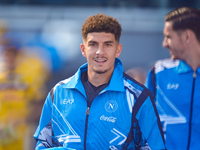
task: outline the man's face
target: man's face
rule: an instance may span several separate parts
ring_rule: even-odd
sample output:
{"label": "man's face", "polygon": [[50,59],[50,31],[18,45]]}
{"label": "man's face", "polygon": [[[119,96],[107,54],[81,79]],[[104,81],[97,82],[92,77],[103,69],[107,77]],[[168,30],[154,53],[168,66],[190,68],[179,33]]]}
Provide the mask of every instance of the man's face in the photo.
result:
{"label": "man's face", "polygon": [[185,52],[184,45],[183,41],[182,34],[177,32],[172,29],[172,22],[165,22],[165,24],[163,32],[164,36],[163,43],[163,47],[168,49],[170,53],[172,59],[184,59]]}
{"label": "man's face", "polygon": [[110,33],[100,32],[92,32],[94,33],[90,33],[87,35],[87,39],[85,39],[81,45],[81,51],[83,56],[86,57],[88,64],[88,73],[90,74],[94,73],[103,74],[107,73],[110,74],[114,69],[114,65],[115,59],[117,56],[118,58],[121,52],[122,46],[122,45],[118,43],[115,39],[115,38],[114,34]]}

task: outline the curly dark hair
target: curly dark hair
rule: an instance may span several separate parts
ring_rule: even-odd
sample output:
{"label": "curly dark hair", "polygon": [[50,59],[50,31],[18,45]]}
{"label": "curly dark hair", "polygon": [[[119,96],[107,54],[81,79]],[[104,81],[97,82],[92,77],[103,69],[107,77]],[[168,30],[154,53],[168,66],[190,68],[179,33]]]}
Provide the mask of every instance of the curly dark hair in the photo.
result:
{"label": "curly dark hair", "polygon": [[82,36],[84,40],[86,40],[88,33],[95,32],[102,32],[111,33],[115,35],[115,40],[119,42],[121,34],[122,29],[120,24],[119,23],[116,18],[111,17],[104,14],[95,14],[97,15],[90,16],[87,18],[85,22],[82,26]]}

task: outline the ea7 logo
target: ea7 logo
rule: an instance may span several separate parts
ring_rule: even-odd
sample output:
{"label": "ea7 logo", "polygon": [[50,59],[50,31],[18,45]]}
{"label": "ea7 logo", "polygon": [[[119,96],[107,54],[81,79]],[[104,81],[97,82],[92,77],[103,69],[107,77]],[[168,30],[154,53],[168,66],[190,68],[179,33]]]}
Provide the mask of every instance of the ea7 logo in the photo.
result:
{"label": "ea7 logo", "polygon": [[118,107],[118,105],[116,101],[112,100],[108,101],[105,105],[105,109],[106,111],[111,113],[112,112],[116,111]]}
{"label": "ea7 logo", "polygon": [[179,84],[177,83],[171,83],[173,84],[169,83],[167,86],[167,89],[172,89],[176,90],[179,86]]}
{"label": "ea7 logo", "polygon": [[63,104],[73,104],[74,103],[74,99],[64,99],[63,102]]}

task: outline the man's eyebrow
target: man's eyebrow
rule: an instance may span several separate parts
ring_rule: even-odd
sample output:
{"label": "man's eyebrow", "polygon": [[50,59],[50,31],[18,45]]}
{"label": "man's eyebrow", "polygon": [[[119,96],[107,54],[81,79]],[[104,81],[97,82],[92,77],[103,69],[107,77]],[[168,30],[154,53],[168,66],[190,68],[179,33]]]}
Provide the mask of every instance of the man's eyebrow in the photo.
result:
{"label": "man's eyebrow", "polygon": [[87,43],[96,43],[98,42],[92,40]]}
{"label": "man's eyebrow", "polygon": [[103,43],[114,43],[114,41],[106,41]]}
{"label": "man's eyebrow", "polygon": [[[90,40],[92,41],[87,42],[90,43],[99,43],[96,41]],[[106,41],[103,43],[114,43],[114,41]]]}

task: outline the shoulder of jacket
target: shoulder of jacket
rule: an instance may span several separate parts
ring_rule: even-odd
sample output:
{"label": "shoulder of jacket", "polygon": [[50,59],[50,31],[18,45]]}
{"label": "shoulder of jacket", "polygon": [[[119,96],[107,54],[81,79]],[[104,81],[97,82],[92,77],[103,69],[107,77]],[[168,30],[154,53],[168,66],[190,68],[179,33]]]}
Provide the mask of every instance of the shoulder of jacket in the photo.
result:
{"label": "shoulder of jacket", "polygon": [[155,73],[157,73],[162,71],[166,69],[170,69],[178,66],[179,64],[179,60],[173,60],[169,58],[166,59],[160,60],[159,60],[155,63],[154,68],[155,66]]}
{"label": "shoulder of jacket", "polygon": [[54,98],[54,94],[56,89],[62,89],[64,85],[68,83],[71,79],[73,76],[71,77],[66,79],[59,82],[50,90],[50,95],[53,103]]}
{"label": "shoulder of jacket", "polygon": [[60,81],[51,89],[54,91],[57,89],[63,88],[63,86],[67,84],[71,79],[71,78],[74,76],[70,77],[66,79]]}
{"label": "shoulder of jacket", "polygon": [[127,88],[129,92],[133,94],[133,92],[135,96],[138,97],[139,97],[139,96],[143,91],[145,87],[144,88],[144,84],[143,86],[142,84],[138,82],[134,79],[125,73],[124,74],[124,86],[126,90]]}

